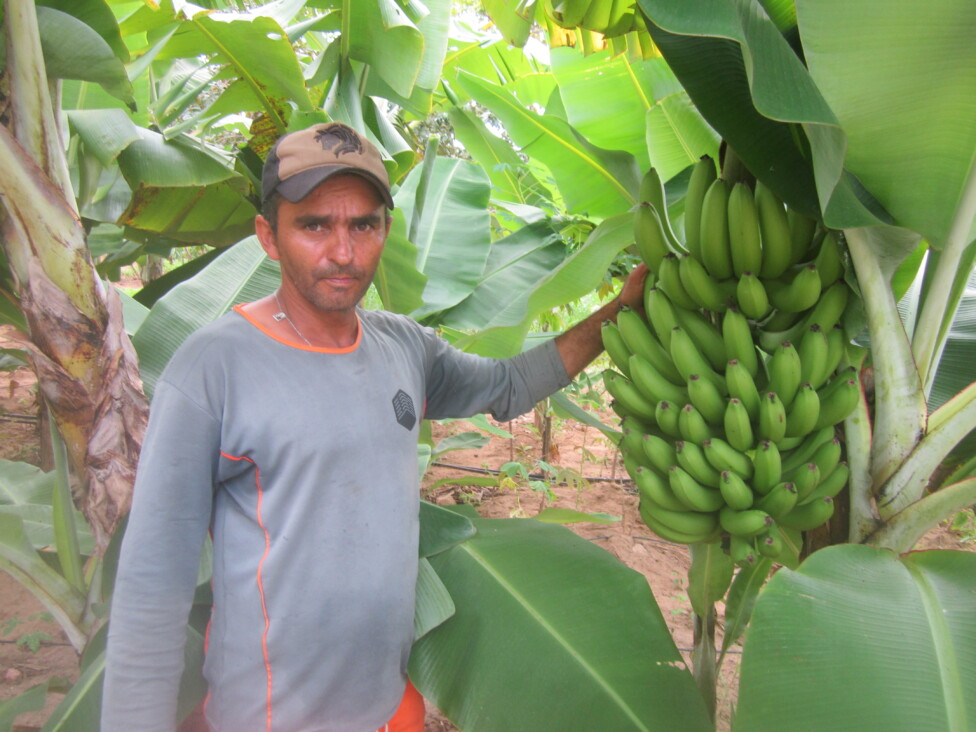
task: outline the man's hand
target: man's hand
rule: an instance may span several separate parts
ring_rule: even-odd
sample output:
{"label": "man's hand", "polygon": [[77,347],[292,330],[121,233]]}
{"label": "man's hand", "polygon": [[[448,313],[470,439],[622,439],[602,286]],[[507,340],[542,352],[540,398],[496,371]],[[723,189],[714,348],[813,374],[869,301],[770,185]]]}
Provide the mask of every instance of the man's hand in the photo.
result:
{"label": "man's hand", "polygon": [[645,263],[641,262],[633,269],[627,278],[624,285],[617,298],[621,306],[628,306],[639,311],[643,314],[644,310],[643,297],[645,281],[649,271]]}
{"label": "man's hand", "polygon": [[644,263],[640,263],[629,274],[622,289],[616,298],[556,338],[556,344],[568,375],[573,378],[598,356],[603,350],[601,327],[605,320],[616,321],[617,314],[624,305],[643,312],[643,291],[648,269]]}

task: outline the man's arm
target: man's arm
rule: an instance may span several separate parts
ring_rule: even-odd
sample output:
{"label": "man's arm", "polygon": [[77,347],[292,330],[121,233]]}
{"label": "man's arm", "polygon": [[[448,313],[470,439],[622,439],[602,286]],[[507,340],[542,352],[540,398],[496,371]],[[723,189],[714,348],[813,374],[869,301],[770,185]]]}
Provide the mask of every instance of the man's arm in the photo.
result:
{"label": "man's arm", "polygon": [[641,263],[631,272],[617,297],[568,330],[556,337],[555,343],[568,375],[572,379],[596,358],[603,350],[601,327],[605,319],[616,321],[617,314],[624,305],[643,311],[643,286],[648,271],[645,264]]}

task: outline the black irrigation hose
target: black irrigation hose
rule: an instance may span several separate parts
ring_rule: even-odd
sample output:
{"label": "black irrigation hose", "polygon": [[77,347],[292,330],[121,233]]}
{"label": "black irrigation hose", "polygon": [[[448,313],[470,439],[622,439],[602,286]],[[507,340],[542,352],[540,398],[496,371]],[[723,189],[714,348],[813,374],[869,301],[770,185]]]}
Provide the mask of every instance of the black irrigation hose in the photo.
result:
{"label": "black irrigation hose", "polygon": [[10,413],[0,413],[0,421],[4,421],[11,422],[29,424],[37,424],[39,420],[38,416]]}
{"label": "black irrigation hose", "polygon": [[[439,467],[490,475],[500,475],[502,471],[495,469],[491,469],[480,467],[456,465],[438,462],[432,462],[431,467]],[[624,478],[590,477],[582,476],[586,482],[608,482],[624,484],[630,484],[633,482],[628,478]],[[534,479],[546,479],[552,476],[542,473],[530,473],[527,478]]]}

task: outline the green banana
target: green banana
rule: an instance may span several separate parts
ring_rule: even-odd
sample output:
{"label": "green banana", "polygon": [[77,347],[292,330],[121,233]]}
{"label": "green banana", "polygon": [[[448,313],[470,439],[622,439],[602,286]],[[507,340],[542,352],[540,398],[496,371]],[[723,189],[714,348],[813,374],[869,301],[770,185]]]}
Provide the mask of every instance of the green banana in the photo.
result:
{"label": "green banana", "polygon": [[757,446],[752,458],[754,469],[752,484],[753,488],[756,492],[764,495],[769,493],[775,485],[781,482],[783,470],[781,454],[776,444],[768,440],[764,440]]}
{"label": "green banana", "polygon": [[744,271],[738,278],[735,295],[738,306],[744,315],[754,320],[759,320],[763,318],[769,313],[771,306],[767,289],[753,271]]}
{"label": "green banana", "polygon": [[738,181],[733,187],[728,199],[728,220],[730,248],[734,274],[739,278],[746,272],[758,272],[762,264],[762,248],[758,214],[753,193],[747,184]]}
{"label": "green banana", "polygon": [[816,322],[824,332],[830,331],[838,323],[846,308],[850,291],[849,287],[842,281],[838,281],[823,291],[818,301],[804,321],[804,327],[808,327]]}
{"label": "green banana", "polygon": [[788,209],[787,216],[791,237],[791,244],[792,262],[799,262],[805,261],[814,243],[818,224],[816,220],[799,213],[793,209]]}
{"label": "green banana", "polygon": [[[648,527],[663,539],[677,543],[684,544],[711,543],[718,540],[719,536],[714,514],[668,511],[657,506],[647,501],[640,501],[639,510],[642,519]],[[664,521],[675,521],[681,525],[691,528],[706,526],[710,528],[694,531],[680,531]],[[687,517],[706,517],[700,521],[696,519]]]}
{"label": "green banana", "polygon": [[759,361],[750,326],[745,316],[734,308],[730,308],[723,314],[722,329],[722,334],[728,358],[738,360],[754,379],[759,374]]}
{"label": "green banana", "polygon": [[758,435],[760,440],[767,440],[777,443],[785,437],[786,427],[786,410],[777,392],[769,391],[762,395],[759,408]]}
{"label": "green banana", "polygon": [[766,364],[769,377],[767,390],[776,392],[784,407],[789,408],[802,381],[802,368],[799,356],[791,341],[783,341],[772,353]]}
{"label": "green banana", "polygon": [[671,251],[661,218],[653,204],[645,202],[638,205],[634,217],[634,233],[635,241],[640,256],[651,272],[657,273],[662,259]]}
{"label": "green banana", "polygon": [[726,181],[719,178],[712,182],[707,191],[702,205],[700,235],[700,259],[708,273],[720,281],[733,276],[733,270],[730,247],[728,220],[728,204],[730,192]]}
{"label": "green banana", "polygon": [[746,567],[754,565],[758,560],[756,547],[752,538],[731,535],[729,542],[729,554],[734,564],[740,567]]}
{"label": "green banana", "polygon": [[655,421],[659,428],[667,435],[674,438],[680,438],[680,431],[678,427],[678,419],[680,410],[675,403],[665,400],[661,400],[657,405],[655,411]]}
{"label": "green banana", "polygon": [[840,279],[844,271],[844,265],[840,255],[839,246],[833,235],[828,235],[824,239],[814,260],[821,282],[821,289],[828,288]]}
{"label": "green banana", "polygon": [[625,346],[630,353],[639,355],[648,362],[666,379],[676,385],[683,385],[684,381],[672,362],[670,355],[658,341],[652,332],[646,320],[634,309],[627,307],[622,307],[617,316],[617,328]]}
{"label": "green banana", "polygon": [[685,404],[680,410],[678,420],[678,426],[682,439],[692,442],[699,445],[712,438],[713,434],[712,428],[693,404]]}
{"label": "green banana", "polygon": [[816,452],[822,444],[833,439],[835,430],[833,425],[813,431],[805,438],[782,459],[782,468],[785,473],[791,471],[800,465],[811,461]]}
{"label": "green banana", "polygon": [[720,473],[719,490],[726,504],[730,507],[736,510],[742,510],[749,509],[753,504],[754,497],[752,491],[739,475],[732,471],[727,470]]}
{"label": "green banana", "polygon": [[671,336],[670,353],[676,368],[686,382],[693,373],[709,379],[722,389],[724,389],[724,380],[716,374],[708,360],[700,350],[690,335],[684,328],[678,326],[672,329]]}
{"label": "green banana", "polygon": [[702,442],[702,448],[706,459],[717,471],[731,471],[744,480],[752,479],[754,472],[753,461],[746,454],[735,449],[724,440],[716,436]]}
{"label": "green banana", "polygon": [[755,543],[760,554],[764,557],[774,560],[779,559],[783,553],[786,547],[778,527],[774,525],[770,527],[768,531],[756,538]]}
{"label": "green banana", "polygon": [[697,306],[709,311],[718,312],[724,311],[728,304],[723,292],[723,287],[705,269],[699,260],[690,254],[679,257],[679,275],[685,291],[695,302]]}
{"label": "green banana", "polygon": [[764,279],[774,279],[779,277],[793,264],[791,236],[786,211],[781,201],[768,187],[757,181],[755,192],[756,205],[759,218],[762,238],[763,260],[759,275]]}
{"label": "green banana", "polygon": [[806,503],[799,504],[789,513],[782,517],[779,522],[782,526],[803,531],[811,530],[825,523],[833,514],[835,506],[832,498],[826,497]]}
{"label": "green banana", "polygon": [[726,408],[725,399],[722,394],[711,380],[698,374],[690,374],[687,389],[689,399],[691,403],[701,414],[708,423],[715,425],[719,425],[723,423]]}
{"label": "green banana", "polygon": [[797,490],[792,482],[781,482],[774,487],[756,503],[756,507],[766,512],[776,520],[790,512],[796,506],[798,499]]}
{"label": "green banana", "polygon": [[722,333],[706,318],[699,312],[679,308],[674,310],[678,325],[684,329],[715,371],[720,372],[724,370],[728,357]]}
{"label": "green banana", "polygon": [[636,353],[630,357],[629,364],[632,382],[640,391],[649,403],[656,403],[662,400],[666,400],[682,404],[688,402],[689,394],[686,388],[673,384],[667,379],[648,361]]}
{"label": "green banana", "polygon": [[670,349],[671,330],[678,325],[674,306],[665,292],[656,286],[647,290],[644,300],[646,314],[649,322],[660,343],[666,350]]}
{"label": "green banana", "polygon": [[626,453],[622,453],[625,469],[632,480],[635,478],[638,470],[642,467],[633,457]]}
{"label": "green banana", "polygon": [[818,302],[821,292],[821,283],[819,274],[815,265],[811,264],[801,268],[790,281],[772,280],[767,282],[767,290],[771,304],[778,309],[790,313],[800,313],[812,307]]}
{"label": "green banana", "polygon": [[802,327],[803,314],[779,310],[773,310],[769,316],[763,321],[762,328],[767,331],[774,332],[779,332],[796,327],[798,329]]}
{"label": "green banana", "polygon": [[831,390],[828,383],[828,392],[820,400],[820,412],[815,427],[817,429],[836,424],[847,418],[860,402],[861,396],[861,391],[858,379],[848,378],[837,387]]}
{"label": "green banana", "polygon": [[626,376],[630,378],[629,365],[629,360],[631,353],[624,342],[617,325],[612,320],[605,320],[601,327],[601,334],[603,346],[614,365]]}
{"label": "green banana", "polygon": [[648,462],[643,452],[642,439],[642,433],[632,427],[626,426],[628,422],[626,419],[623,426],[622,424],[621,437],[618,447],[621,451],[632,456],[635,461],[639,464],[645,464]]}
{"label": "green banana", "polygon": [[642,448],[647,462],[661,474],[665,476],[671,465],[677,464],[676,453],[672,442],[653,434],[645,434],[642,439]]}
{"label": "green banana", "polygon": [[638,466],[633,477],[636,486],[641,500],[649,500],[657,507],[671,511],[682,512],[687,510],[681,502],[676,498],[663,478],[652,469],[642,466]]}
{"label": "green banana", "polygon": [[847,485],[850,475],[850,470],[846,462],[839,462],[836,466],[827,476],[822,478],[815,489],[804,499],[803,503],[807,503],[812,502],[826,498],[835,498]]}
{"label": "green banana", "polygon": [[743,452],[751,449],[754,445],[754,434],[747,410],[740,400],[735,397],[728,400],[724,416],[723,423],[725,428],[726,440],[733,448]]}
{"label": "green banana", "polygon": [[691,511],[708,513],[718,511],[725,503],[719,491],[702,485],[683,468],[678,465],[674,465],[669,468],[668,478],[671,489],[675,496]]}
{"label": "green banana", "polygon": [[659,266],[658,275],[658,288],[664,292],[675,306],[691,310],[698,309],[698,304],[685,289],[680,276],[680,263],[676,254],[670,253],[663,258]]}
{"label": "green banana", "polygon": [[835,325],[826,335],[828,347],[828,352],[823,380],[824,383],[831,377],[846,359],[848,342],[843,327],[839,325]]}
{"label": "green banana", "polygon": [[842,446],[840,440],[835,437],[821,444],[812,455],[811,461],[817,465],[820,472],[821,481],[832,473],[840,462],[842,451]]}
{"label": "green banana", "polygon": [[682,468],[697,481],[706,487],[719,488],[719,471],[715,470],[706,459],[701,447],[694,443],[680,440],[675,442],[674,446],[678,465]]}
{"label": "green banana", "polygon": [[811,384],[804,382],[799,388],[786,416],[786,437],[804,437],[814,431],[820,410],[820,402],[818,394]]}
{"label": "green banana", "polygon": [[801,380],[811,384],[815,389],[820,387],[828,376],[829,345],[827,336],[817,324],[812,324],[803,335],[799,342],[797,349],[801,365]]}
{"label": "green banana", "polygon": [[628,414],[632,414],[643,420],[653,422],[655,418],[655,407],[645,398],[637,387],[628,379],[621,374],[608,369],[603,372],[603,379],[606,388],[616,402],[619,402]]}
{"label": "green banana", "polygon": [[701,241],[700,232],[701,228],[702,206],[707,192],[710,186],[717,177],[716,167],[712,159],[705,155],[694,165],[689,181],[685,198],[684,228],[685,232],[685,243],[689,252],[700,259],[701,253]]}
{"label": "green banana", "polygon": [[725,370],[726,385],[730,396],[740,399],[746,408],[752,421],[758,420],[758,415],[760,396],[754,380],[744,365],[736,359],[732,359],[728,363]]}
{"label": "green banana", "polygon": [[735,510],[729,506],[725,506],[719,512],[719,524],[723,530],[734,536],[748,537],[757,536],[767,530],[773,525],[773,518],[763,511],[758,509]]}
{"label": "green banana", "polygon": [[810,462],[796,468],[784,476],[784,479],[793,483],[797,494],[798,502],[803,502],[803,500],[813,492],[820,480],[820,472],[816,463]]}

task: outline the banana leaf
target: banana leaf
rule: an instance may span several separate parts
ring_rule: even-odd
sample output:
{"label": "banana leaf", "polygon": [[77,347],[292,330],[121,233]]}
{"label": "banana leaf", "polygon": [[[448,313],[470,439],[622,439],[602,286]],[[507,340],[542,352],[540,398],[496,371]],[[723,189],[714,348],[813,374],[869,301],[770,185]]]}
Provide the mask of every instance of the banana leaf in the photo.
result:
{"label": "banana leaf", "polygon": [[429,559],[454,599],[457,614],[413,646],[409,675],[420,691],[461,728],[473,732],[484,730],[676,730],[712,730],[710,719],[643,577],[604,551],[560,526],[543,524],[530,519],[498,520],[472,519],[479,535]]}
{"label": "banana leaf", "polygon": [[256,300],[274,291],[280,280],[278,264],[267,257],[256,237],[250,237],[237,244],[197,275],[175,287],[158,301],[132,339],[140,360],[140,372],[147,395],[151,396],[156,382],[169,359],[186,337],[195,330],[230,310],[235,304]]}
{"label": "banana leaf", "polygon": [[550,169],[570,212],[601,219],[626,211],[634,204],[640,177],[637,161],[628,153],[603,149],[587,141],[570,125],[563,120],[550,114],[540,115],[529,109],[506,89],[466,73],[461,73],[459,79],[461,87],[498,117],[523,153],[541,162]]}
{"label": "banana leaf", "polygon": [[459,338],[455,345],[464,350],[497,357],[511,356],[519,352],[532,321],[538,314],[573,300],[597,289],[614,257],[633,240],[633,217],[629,214],[623,214],[606,220],[593,230],[582,247],[565,260],[537,285],[527,298],[512,298],[509,304],[478,332]]}
{"label": "banana leaf", "polygon": [[886,550],[860,545],[832,546],[812,554],[796,571],[780,569],[760,594],[746,638],[741,668],[739,701],[734,726],[737,731],[788,729],[795,732],[830,730],[966,730],[976,714],[976,553],[949,551],[914,552],[901,556]]}
{"label": "banana leaf", "polygon": [[417,248],[416,268],[428,277],[423,297],[424,304],[412,316],[418,318],[442,311],[457,304],[475,289],[483,272],[490,248],[488,201],[489,189],[487,176],[478,166],[463,160],[437,157],[430,169],[430,179],[422,183],[423,167],[415,168],[395,195],[395,202],[408,222],[419,216],[413,243]]}
{"label": "banana leaf", "polygon": [[551,49],[552,73],[557,82],[568,120],[578,132],[595,145],[605,149],[626,151],[635,157],[642,172],[650,166],[646,141],[646,113],[664,98],[681,91],[681,85],[662,58],[634,62],[625,55],[612,56],[608,50],[586,55],[574,48],[562,47]]}

